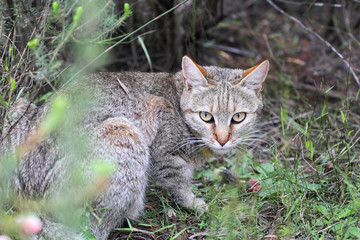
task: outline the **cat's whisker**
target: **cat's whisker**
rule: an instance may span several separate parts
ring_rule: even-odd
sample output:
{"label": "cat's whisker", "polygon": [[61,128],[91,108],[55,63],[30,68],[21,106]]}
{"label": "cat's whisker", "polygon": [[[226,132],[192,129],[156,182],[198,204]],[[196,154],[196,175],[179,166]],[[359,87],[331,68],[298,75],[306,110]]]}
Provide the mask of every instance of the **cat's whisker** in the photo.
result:
{"label": "cat's whisker", "polygon": [[207,144],[205,143],[197,145],[196,145],[192,151],[188,153],[189,155],[196,151],[199,151],[205,148],[206,146],[207,148]]}
{"label": "cat's whisker", "polygon": [[173,147],[173,152],[172,150],[171,154],[188,145],[199,143],[200,143],[204,142],[204,140],[196,138],[192,139],[185,139],[181,141],[181,142],[177,144]]}

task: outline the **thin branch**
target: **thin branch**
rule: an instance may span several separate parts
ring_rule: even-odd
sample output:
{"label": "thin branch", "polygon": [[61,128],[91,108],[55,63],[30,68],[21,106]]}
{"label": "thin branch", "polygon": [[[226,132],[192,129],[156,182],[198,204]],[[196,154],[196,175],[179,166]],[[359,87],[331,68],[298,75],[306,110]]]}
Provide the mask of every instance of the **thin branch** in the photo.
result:
{"label": "thin branch", "polygon": [[120,40],[109,47],[84,66],[69,79],[64,85],[66,85],[76,78],[76,77],[91,65],[95,62],[106,53],[118,45],[125,42],[125,40],[126,40],[147,26],[156,21],[167,14],[173,11],[177,8],[186,3],[189,0],[183,0],[183,1],[173,7],[165,12],[164,12],[146,23],[140,27],[130,33]]}
{"label": "thin branch", "polygon": [[286,4],[299,5],[297,6],[302,5],[309,5],[319,7],[328,7],[341,8],[345,6],[341,4],[322,3],[319,3],[305,2],[292,1],[286,0],[278,0],[276,1],[281,2]]}
{"label": "thin branch", "polygon": [[271,0],[266,0],[270,5],[282,14],[289,18],[293,21],[300,25],[304,30],[310,33],[316,37],[321,41],[335,53],[343,62],[350,71],[354,78],[356,82],[360,89],[360,82],[356,74],[351,66],[345,59],[342,54],[337,51],[331,44],[317,33],[313,31],[308,27],[304,25],[301,21],[294,17],[290,15],[280,8]]}

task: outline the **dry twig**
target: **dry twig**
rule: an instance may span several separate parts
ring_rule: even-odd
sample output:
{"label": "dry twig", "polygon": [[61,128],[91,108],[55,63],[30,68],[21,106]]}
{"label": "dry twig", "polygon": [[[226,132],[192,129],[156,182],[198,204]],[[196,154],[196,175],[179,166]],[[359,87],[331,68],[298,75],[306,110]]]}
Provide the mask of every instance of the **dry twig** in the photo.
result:
{"label": "dry twig", "polygon": [[117,80],[120,85],[124,91],[128,96],[129,92],[129,91],[127,87],[121,82],[119,78],[117,78]]}
{"label": "dry twig", "polygon": [[338,52],[334,46],[333,46],[326,40],[317,33],[313,31],[308,27],[303,24],[300,20],[291,15],[290,15],[280,8],[271,0],[266,0],[270,5],[282,14],[298,24],[306,31],[310,33],[316,37],[321,41],[335,53],[343,62],[350,71],[354,78],[356,82],[360,89],[360,82],[356,74],[351,66],[345,59],[342,54]]}

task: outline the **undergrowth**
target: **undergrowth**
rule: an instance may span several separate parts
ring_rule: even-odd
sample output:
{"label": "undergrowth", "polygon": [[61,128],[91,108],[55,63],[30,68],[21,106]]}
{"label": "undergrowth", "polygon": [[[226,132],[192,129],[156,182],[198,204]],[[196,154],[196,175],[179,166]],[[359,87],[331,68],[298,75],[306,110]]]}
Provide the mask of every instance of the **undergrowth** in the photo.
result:
{"label": "undergrowth", "polygon": [[[266,20],[256,34],[250,30],[240,32],[254,38],[262,38],[268,45],[260,50],[269,53],[267,57],[272,61],[270,75],[264,86],[264,118],[258,127],[264,131],[259,137],[267,142],[255,142],[252,150],[241,150],[235,155],[222,158],[211,157],[205,166],[196,171],[194,192],[208,202],[209,210],[205,212],[196,212],[179,206],[159,188],[150,184],[148,188],[145,211],[139,221],[128,221],[126,225],[114,231],[110,239],[360,239],[360,183],[359,174],[360,126],[359,91],[355,90],[346,71],[342,71],[338,79],[315,90],[294,78],[296,67],[303,66],[309,56],[297,56],[303,40],[307,46],[308,39],[300,34],[287,39],[278,32],[269,34]],[[5,119],[14,100],[23,97],[38,104],[49,101],[63,83],[90,71],[105,69],[108,49],[121,41],[127,36],[121,29],[131,14],[128,4],[121,12],[114,11],[115,2],[111,1],[45,1],[44,6],[26,4],[22,1],[9,1],[1,7],[1,70],[0,107],[1,119]],[[42,215],[38,203],[17,207],[25,202],[14,201],[14,196],[9,196],[7,183],[18,159],[3,154],[0,158],[0,234],[7,234],[14,238],[27,239],[15,220],[34,212]],[[216,30],[243,30],[247,24],[233,20],[213,27],[208,35],[216,37]],[[357,47],[356,33],[357,25],[353,24],[343,31],[350,38],[341,44],[344,50],[353,41]],[[139,38],[145,61],[153,68],[152,62],[143,39]],[[223,51],[218,51],[216,56],[222,63],[235,59]],[[270,11],[263,17],[275,22],[278,17]],[[287,20],[279,19],[286,29],[293,28]],[[325,28],[340,31],[340,25],[332,22],[333,26]],[[56,211],[74,211],[66,205]],[[108,166],[94,166],[95,171],[102,171]],[[198,36],[194,29],[189,35],[194,39]],[[193,12],[197,12],[195,0],[191,6]],[[276,56],[282,49],[286,49],[286,54]],[[288,70],[295,61],[294,73]],[[201,47],[192,42],[194,50]],[[191,25],[196,25],[194,14]],[[305,79],[311,73],[304,71]],[[250,40],[244,45],[251,46]],[[204,56],[209,52],[207,47]],[[0,124],[2,130],[4,120]],[[82,229],[87,232],[86,225]]]}

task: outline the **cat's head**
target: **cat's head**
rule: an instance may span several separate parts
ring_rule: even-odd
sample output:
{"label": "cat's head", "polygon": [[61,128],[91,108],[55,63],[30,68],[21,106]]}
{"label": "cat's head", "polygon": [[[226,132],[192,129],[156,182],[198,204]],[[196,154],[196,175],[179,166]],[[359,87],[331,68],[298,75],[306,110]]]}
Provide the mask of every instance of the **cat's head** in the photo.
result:
{"label": "cat's head", "polygon": [[197,138],[193,141],[208,146],[214,153],[221,154],[225,154],[253,137],[254,129],[257,117],[263,105],[260,92],[269,69],[269,62],[266,60],[259,64],[247,70],[222,68],[216,67],[203,67],[197,64],[185,55],[182,60],[182,70],[185,85],[181,99],[181,108],[186,122],[192,129]]}

